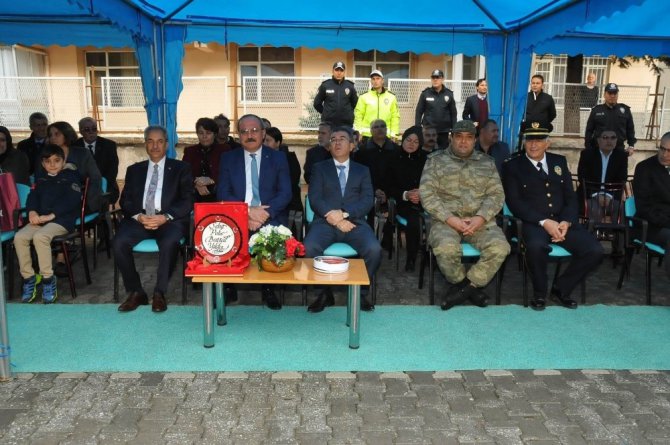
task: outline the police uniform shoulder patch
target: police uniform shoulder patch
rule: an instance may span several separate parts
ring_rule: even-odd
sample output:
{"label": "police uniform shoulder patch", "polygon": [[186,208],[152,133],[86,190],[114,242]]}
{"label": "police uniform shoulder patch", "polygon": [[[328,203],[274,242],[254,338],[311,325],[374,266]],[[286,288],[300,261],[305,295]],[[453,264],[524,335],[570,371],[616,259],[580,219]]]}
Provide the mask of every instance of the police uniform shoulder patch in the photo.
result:
{"label": "police uniform shoulder patch", "polygon": [[626,111],[624,106],[620,106],[619,109],[619,110],[621,114],[625,114],[625,110]]}
{"label": "police uniform shoulder patch", "polygon": [[385,98],[384,100],[384,104],[387,105],[389,104],[390,100],[389,98]]}
{"label": "police uniform shoulder patch", "polygon": [[562,170],[560,166],[555,166],[554,168],[554,172],[559,176],[563,175],[562,174]]}
{"label": "police uniform shoulder patch", "polygon": [[444,98],[445,102],[449,102],[450,98],[448,95],[445,95]]}
{"label": "police uniform shoulder patch", "polygon": [[72,183],[71,186],[72,189],[77,192],[81,192],[81,188],[79,184],[75,183]]}
{"label": "police uniform shoulder patch", "polygon": [[350,91],[350,90],[349,88],[345,88],[344,93],[345,91],[345,95],[349,95]]}

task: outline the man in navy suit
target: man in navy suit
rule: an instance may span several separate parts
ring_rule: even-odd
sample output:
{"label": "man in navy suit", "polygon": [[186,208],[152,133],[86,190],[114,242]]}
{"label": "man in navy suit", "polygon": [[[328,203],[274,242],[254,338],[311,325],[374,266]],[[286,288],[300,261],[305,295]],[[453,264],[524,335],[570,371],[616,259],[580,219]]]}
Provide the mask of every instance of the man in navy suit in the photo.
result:
{"label": "man in navy suit", "polygon": [[[262,145],[265,138],[265,131],[262,120],[257,116],[249,114],[240,118],[238,122],[238,131],[242,147],[225,153],[221,157],[217,190],[217,200],[245,202],[249,205],[249,214],[248,225],[250,232],[255,232],[266,224],[288,226],[288,206],[292,199],[291,183],[287,158],[284,153]],[[262,290],[265,303],[271,309],[281,309],[281,304],[271,286],[265,285]],[[226,301],[236,301],[236,291],[234,287],[226,286]],[[254,193],[252,165],[257,167],[258,197]]]}
{"label": "man in navy suit", "polygon": [[[332,134],[330,144],[333,159],[322,161],[314,165],[308,195],[311,206],[314,212],[314,217],[304,242],[307,258],[322,255],[326,248],[337,241],[351,245],[364,260],[370,281],[375,274],[381,262],[381,247],[371,228],[366,221],[366,216],[374,205],[374,193],[370,173],[367,167],[350,160],[350,155],[356,145],[352,130],[347,127],[337,127]],[[325,288],[308,308],[309,312],[321,312],[325,307],[334,305],[334,298],[329,288]],[[374,306],[362,295],[361,302],[361,310],[373,310]]]}
{"label": "man in navy suit", "polygon": [[166,157],[168,142],[166,129],[160,126],[149,126],[144,131],[145,145],[149,160],[136,163],[128,167],[125,178],[125,185],[121,195],[120,204],[124,216],[113,242],[114,255],[129,297],[117,309],[122,312],[134,311],[139,305],[148,305],[148,298],[134,263],[132,248],[139,242],[148,238],[155,238],[159,248],[159,254],[156,283],[153,294],[152,307],[153,312],[164,312],[167,308],[165,294],[170,276],[176,262],[180,241],[186,234],[193,205],[193,190],[190,166],[184,162]]}
{"label": "man in navy suit", "polygon": [[550,144],[548,140],[549,130],[540,127],[540,123],[532,123],[525,131],[525,152],[509,159],[503,164],[502,178],[507,204],[514,215],[523,221],[523,235],[526,251],[526,261],[531,277],[534,290],[531,307],[536,310],[544,310],[548,286],[547,267],[550,243],[555,243],[569,251],[572,256],[569,266],[565,270],[555,281],[551,289],[551,296],[556,299],[565,307],[575,309],[578,303],[569,297],[570,293],[585,276],[599,265],[603,256],[603,249],[595,237],[578,223],[577,197],[572,185],[572,181],[566,158],[559,155],[546,152]]}

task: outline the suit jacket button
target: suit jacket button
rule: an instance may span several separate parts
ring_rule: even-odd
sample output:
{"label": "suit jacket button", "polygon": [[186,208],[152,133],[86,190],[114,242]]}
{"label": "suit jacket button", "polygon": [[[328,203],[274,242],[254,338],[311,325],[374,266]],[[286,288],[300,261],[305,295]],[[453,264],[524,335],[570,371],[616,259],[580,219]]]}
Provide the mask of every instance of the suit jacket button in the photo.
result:
{"label": "suit jacket button", "polygon": [[547,197],[551,197],[551,193],[547,193]]}
{"label": "suit jacket button", "polygon": [[550,203],[549,202],[548,207],[552,208],[550,207],[552,207],[554,206]]}
{"label": "suit jacket button", "polygon": [[546,184],[545,182],[545,186],[548,187],[551,185],[547,182]]}

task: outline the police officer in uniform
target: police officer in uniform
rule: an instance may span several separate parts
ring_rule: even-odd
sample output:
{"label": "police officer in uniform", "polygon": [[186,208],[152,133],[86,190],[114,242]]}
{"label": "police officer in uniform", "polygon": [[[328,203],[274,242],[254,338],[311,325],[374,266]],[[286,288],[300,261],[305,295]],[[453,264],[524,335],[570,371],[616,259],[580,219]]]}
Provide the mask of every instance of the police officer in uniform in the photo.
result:
{"label": "police officer in uniform", "polygon": [[523,236],[526,252],[526,261],[531,277],[534,291],[530,306],[536,310],[543,310],[546,304],[545,300],[548,288],[547,263],[550,250],[549,243],[555,243],[569,251],[572,256],[569,266],[565,270],[555,281],[551,289],[551,297],[558,300],[564,307],[573,309],[577,307],[577,302],[570,298],[570,293],[585,276],[599,265],[603,256],[603,249],[595,237],[578,223],[577,195],[573,189],[571,176],[565,156],[545,152],[550,144],[548,137],[549,131],[533,121],[524,131],[524,152],[505,161],[502,171],[502,178],[507,204],[514,215],[523,221]]}
{"label": "police officer in uniform", "polygon": [[353,82],[345,79],[345,64],[339,60],[333,65],[332,74],[332,78],[322,82],[315,97],[313,105],[316,110],[321,114],[322,121],[329,121],[334,127],[343,126],[352,127],[354,120],[354,110],[358,100],[358,96]]}
{"label": "police officer in uniform", "polygon": [[415,116],[415,126],[429,125],[435,128],[438,133],[438,146],[445,147],[449,145],[449,133],[457,120],[457,112],[453,92],[444,86],[443,82],[444,78],[444,74],[440,69],[435,69],[431,74],[431,80],[432,86],[424,90],[421,94],[416,107]]}
{"label": "police officer in uniform", "polygon": [[[437,260],[438,265],[450,285],[440,307],[445,310],[468,300],[481,307],[486,306],[487,297],[482,290],[494,276],[511,250],[501,229],[496,225],[495,216],[501,210],[504,199],[503,190],[493,158],[479,151],[474,151],[476,127],[473,121],[461,120],[454,125],[451,143],[447,149],[431,153],[428,157],[420,181],[419,194],[425,211],[429,213],[432,221],[428,241]],[[481,252],[480,258],[467,272],[461,261],[462,252],[461,241],[470,243]]]}
{"label": "police officer in uniform", "polygon": [[618,137],[616,148],[624,149],[624,140],[629,144],[626,150],[629,156],[633,154],[636,141],[634,123],[630,107],[621,103],[617,103],[619,89],[617,83],[610,83],[605,86],[604,103],[593,107],[589,116],[585,132],[585,147],[597,149],[596,135],[607,129],[615,131]]}

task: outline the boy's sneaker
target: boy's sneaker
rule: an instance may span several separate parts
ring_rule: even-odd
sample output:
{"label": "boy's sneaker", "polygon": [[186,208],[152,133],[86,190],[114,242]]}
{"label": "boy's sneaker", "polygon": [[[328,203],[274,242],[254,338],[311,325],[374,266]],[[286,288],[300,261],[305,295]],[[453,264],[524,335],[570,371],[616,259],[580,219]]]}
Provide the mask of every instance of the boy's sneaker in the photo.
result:
{"label": "boy's sneaker", "polygon": [[42,297],[45,304],[53,303],[57,298],[57,280],[55,275],[51,277],[43,279],[42,284]]}
{"label": "boy's sneaker", "polygon": [[22,290],[22,302],[26,303],[30,303],[36,298],[37,294],[37,287],[42,280],[42,276],[38,274],[24,280]]}

